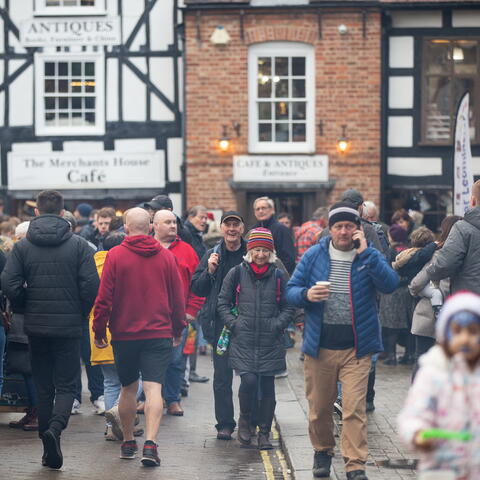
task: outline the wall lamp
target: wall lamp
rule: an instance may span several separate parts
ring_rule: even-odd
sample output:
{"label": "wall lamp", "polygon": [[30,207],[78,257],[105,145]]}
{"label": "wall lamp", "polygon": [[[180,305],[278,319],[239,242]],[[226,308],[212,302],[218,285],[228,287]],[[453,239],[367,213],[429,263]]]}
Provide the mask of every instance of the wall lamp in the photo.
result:
{"label": "wall lamp", "polygon": [[337,150],[342,154],[346,154],[349,149],[350,145],[349,141],[347,137],[346,130],[347,126],[346,125],[342,125],[342,135],[338,141],[337,144]]}
{"label": "wall lamp", "polygon": [[[230,149],[231,145],[231,140],[228,133],[228,125],[222,125],[222,132],[221,136],[218,141],[218,147],[221,152],[226,152]],[[235,131],[237,138],[240,137],[240,131],[241,127],[238,122],[232,122],[232,129]]]}

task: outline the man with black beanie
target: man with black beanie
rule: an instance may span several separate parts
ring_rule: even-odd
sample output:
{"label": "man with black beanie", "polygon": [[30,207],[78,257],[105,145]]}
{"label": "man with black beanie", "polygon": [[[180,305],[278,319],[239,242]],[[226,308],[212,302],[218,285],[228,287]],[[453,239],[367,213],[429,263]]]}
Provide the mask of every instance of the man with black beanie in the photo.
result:
{"label": "man with black beanie", "polygon": [[380,252],[368,245],[362,228],[358,210],[349,202],[338,202],[331,207],[329,213],[329,235],[323,238],[306,252],[297,266],[287,286],[287,299],[289,303],[305,310],[305,321],[303,345],[306,395],[309,403],[309,428],[310,438],[315,451],[314,457],[313,476],[322,478],[329,476],[335,445],[332,411],[337,394],[337,382],[342,383],[343,399],[343,422],[341,448],[348,480],[368,480],[365,471],[365,464],[368,456],[366,402],[367,386],[372,355],[383,350],[377,311],[376,292],[391,293],[397,287],[399,279]]}

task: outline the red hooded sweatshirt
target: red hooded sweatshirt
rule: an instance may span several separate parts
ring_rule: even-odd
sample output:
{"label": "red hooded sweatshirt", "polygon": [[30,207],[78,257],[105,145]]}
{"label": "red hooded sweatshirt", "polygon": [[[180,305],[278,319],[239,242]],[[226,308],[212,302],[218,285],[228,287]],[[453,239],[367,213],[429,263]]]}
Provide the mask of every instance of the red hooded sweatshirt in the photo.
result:
{"label": "red hooded sweatshirt", "polygon": [[179,337],[185,326],[185,300],[183,284],[178,271],[178,267],[175,257],[152,237],[147,235],[126,236],[121,245],[111,249],[107,256],[94,309],[93,329],[96,338],[103,338],[108,324],[113,341]]}
{"label": "red hooded sweatshirt", "polygon": [[199,263],[198,257],[194,249],[187,243],[183,241],[177,236],[167,249],[176,257],[179,268],[179,272],[183,283],[186,302],[186,313],[195,317],[204,304],[205,298],[196,296],[192,293],[190,287],[192,278]]}

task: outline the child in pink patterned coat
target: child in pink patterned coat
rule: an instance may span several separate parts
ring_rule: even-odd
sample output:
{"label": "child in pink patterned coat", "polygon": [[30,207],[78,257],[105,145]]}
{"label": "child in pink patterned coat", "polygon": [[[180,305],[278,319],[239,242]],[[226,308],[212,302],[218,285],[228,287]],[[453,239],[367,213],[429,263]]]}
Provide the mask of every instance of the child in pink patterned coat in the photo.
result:
{"label": "child in pink patterned coat", "polygon": [[[420,358],[420,369],[410,390],[405,405],[398,418],[399,432],[404,441],[420,452],[419,478],[443,478],[455,480],[472,480],[480,479],[480,296],[467,292],[459,292],[447,300],[440,314],[436,327],[437,345]],[[457,432],[469,432],[472,436],[471,441],[423,439],[422,432],[433,428],[441,429]]]}

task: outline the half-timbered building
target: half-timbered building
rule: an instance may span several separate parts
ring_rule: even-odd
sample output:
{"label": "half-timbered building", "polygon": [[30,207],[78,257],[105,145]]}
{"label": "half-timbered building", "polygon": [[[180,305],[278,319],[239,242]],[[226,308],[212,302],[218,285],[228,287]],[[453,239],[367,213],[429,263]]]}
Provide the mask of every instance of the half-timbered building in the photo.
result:
{"label": "half-timbered building", "polygon": [[107,199],[114,200],[120,209],[160,193],[169,193],[177,209],[181,209],[183,144],[182,135],[182,52],[180,31],[181,16],[179,0],[0,0],[0,25],[4,28],[0,40],[0,143],[2,192],[14,212],[21,200],[31,198],[41,189],[54,188],[62,191],[71,204],[83,200],[99,206]]}

